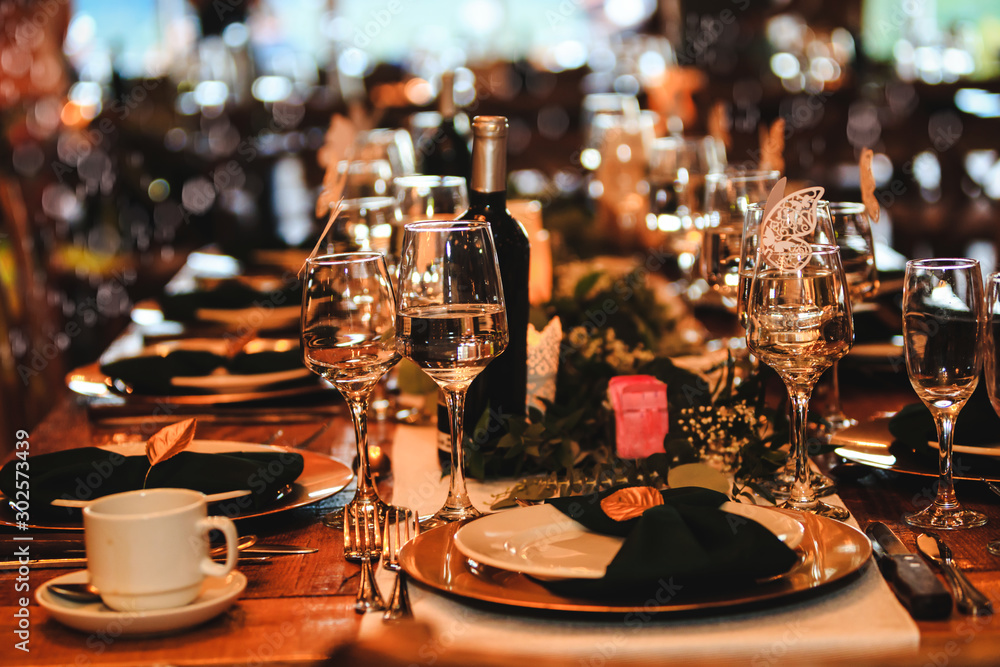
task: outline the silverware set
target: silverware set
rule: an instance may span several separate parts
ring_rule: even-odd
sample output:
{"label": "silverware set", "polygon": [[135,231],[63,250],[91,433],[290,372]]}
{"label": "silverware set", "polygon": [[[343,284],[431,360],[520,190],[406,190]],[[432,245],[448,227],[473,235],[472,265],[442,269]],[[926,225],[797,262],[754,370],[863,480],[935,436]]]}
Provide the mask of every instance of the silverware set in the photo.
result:
{"label": "silverware set", "polygon": [[[388,621],[397,620],[411,616],[404,572],[400,566],[399,555],[401,547],[420,533],[417,513],[407,508],[391,506],[380,516],[376,506],[360,502],[350,502],[344,511],[344,550],[346,559],[361,562],[361,577],[354,608],[357,613],[361,614],[373,611],[382,611],[384,620]],[[373,561],[381,559],[383,568],[396,573],[393,590],[387,604],[376,583]]]}
{"label": "silverware set", "polygon": [[969,581],[955,560],[951,548],[940,536],[932,532],[921,533],[916,538],[917,549],[926,561],[937,567],[944,575],[952,591],[950,595],[927,565],[910,552],[885,524],[876,521],[868,524],[865,531],[873,543],[873,548],[883,574],[897,596],[915,618],[931,619],[945,618],[951,614],[953,597],[956,610],[963,614],[974,616],[993,614],[992,602]]}

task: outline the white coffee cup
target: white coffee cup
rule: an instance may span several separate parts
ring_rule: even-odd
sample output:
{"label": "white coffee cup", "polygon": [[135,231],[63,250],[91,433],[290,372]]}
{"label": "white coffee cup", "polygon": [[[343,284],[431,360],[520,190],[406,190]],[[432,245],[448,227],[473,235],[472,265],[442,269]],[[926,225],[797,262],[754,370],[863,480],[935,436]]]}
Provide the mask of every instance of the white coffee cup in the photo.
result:
{"label": "white coffee cup", "polygon": [[[89,503],[83,511],[89,581],[99,590],[103,602],[112,609],[130,611],[158,609],[182,606],[197,599],[205,576],[220,577],[230,573],[237,561],[237,531],[232,521],[225,517],[207,516],[205,496],[197,491],[172,488],[158,488],[109,495]],[[224,564],[214,562],[208,555],[208,531],[218,529],[226,538],[227,556]]]}

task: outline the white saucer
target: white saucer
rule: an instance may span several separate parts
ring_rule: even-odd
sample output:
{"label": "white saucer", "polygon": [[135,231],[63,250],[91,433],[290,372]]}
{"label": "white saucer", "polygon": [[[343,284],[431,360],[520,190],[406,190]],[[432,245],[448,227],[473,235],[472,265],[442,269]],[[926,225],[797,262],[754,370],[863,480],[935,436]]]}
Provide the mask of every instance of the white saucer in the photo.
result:
{"label": "white saucer", "polygon": [[87,632],[106,632],[114,635],[147,635],[173,632],[205,622],[229,608],[246,587],[247,579],[241,572],[234,570],[224,577],[210,577],[205,579],[200,596],[188,605],[166,609],[130,612],[111,610],[101,602],[82,603],[69,600],[48,590],[51,584],[85,583],[89,579],[86,569],[57,577],[42,584],[35,595],[37,602],[57,620],[70,627]]}

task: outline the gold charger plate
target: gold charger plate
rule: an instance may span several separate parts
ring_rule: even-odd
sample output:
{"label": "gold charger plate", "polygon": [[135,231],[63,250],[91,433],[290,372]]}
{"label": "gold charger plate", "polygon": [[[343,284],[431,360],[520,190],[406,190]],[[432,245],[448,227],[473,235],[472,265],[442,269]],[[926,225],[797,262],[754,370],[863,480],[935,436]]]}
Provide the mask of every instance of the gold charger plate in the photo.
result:
{"label": "gold charger plate", "polygon": [[[248,390],[235,391],[229,390],[207,391],[203,393],[182,393],[166,395],[155,395],[138,393],[122,387],[114,380],[101,371],[99,362],[94,362],[75,369],[66,375],[65,382],[70,390],[80,395],[96,398],[117,398],[137,403],[147,403],[151,405],[169,404],[188,405],[206,405],[222,403],[234,403],[265,400],[308,394],[328,390],[330,386],[313,376],[303,377],[285,382]],[[177,387],[181,392],[185,387]]]}
{"label": "gold charger plate", "polygon": [[[937,451],[928,445],[926,457],[918,456],[910,447],[896,442],[889,430],[889,418],[882,417],[836,432],[831,439],[831,444],[837,447],[835,453],[849,461],[871,467],[895,472],[935,478],[939,476]],[[1000,460],[987,449],[981,454],[974,453],[974,447],[964,447],[958,444],[953,453],[953,479],[977,481],[983,478],[1000,483]],[[971,456],[970,464],[963,464],[962,459],[967,456]]]}
{"label": "gold charger plate", "polygon": [[[312,451],[287,448],[274,445],[208,440],[195,440],[186,450],[203,453],[250,452],[287,452],[303,456],[303,472],[275,500],[258,511],[250,510],[244,513],[238,505],[239,499],[224,501],[210,505],[210,513],[224,515],[234,520],[250,519],[305,506],[333,495],[346,488],[354,476],[350,467],[327,455]],[[83,531],[82,519],[67,519],[40,522],[34,521],[27,524],[26,529],[73,531]],[[0,526],[22,527],[16,520],[16,513],[5,496],[0,492]],[[101,448],[116,451],[125,456],[141,455],[145,452],[145,442],[136,442],[105,446]]]}
{"label": "gold charger plate", "polygon": [[685,612],[758,603],[806,592],[843,580],[861,569],[871,556],[871,543],[861,532],[840,522],[804,513],[785,512],[804,524],[804,538],[796,550],[801,556],[799,562],[783,576],[740,589],[708,592],[662,600],[654,599],[638,604],[616,604],[556,595],[531,578],[521,573],[481,565],[470,560],[456,548],[453,537],[461,524],[454,524],[425,532],[403,547],[399,556],[402,567],[414,580],[439,591],[460,597],[502,605],[542,610],[599,613],[659,612]]}

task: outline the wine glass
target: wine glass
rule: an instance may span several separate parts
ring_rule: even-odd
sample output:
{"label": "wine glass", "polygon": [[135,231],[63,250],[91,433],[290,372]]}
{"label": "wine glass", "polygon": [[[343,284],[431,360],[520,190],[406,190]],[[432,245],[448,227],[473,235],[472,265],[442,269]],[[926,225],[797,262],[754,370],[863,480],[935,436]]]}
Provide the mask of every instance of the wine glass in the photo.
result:
{"label": "wine glass", "polygon": [[[745,330],[748,326],[747,307],[752,280],[757,264],[760,226],[763,218],[764,203],[748,204],[741,244],[739,279],[739,292],[737,298],[737,313],[740,323]],[[817,203],[815,211],[816,225],[812,232],[803,237],[803,241],[810,244],[826,245],[836,247],[828,203],[822,200]],[[788,497],[796,477],[796,461],[793,456],[789,456],[783,467],[763,483],[775,496],[783,498]],[[817,470],[810,469],[809,477],[814,491],[818,494],[822,494],[835,488],[833,480]]]}
{"label": "wine glass", "polygon": [[[992,273],[987,280],[986,323],[986,337],[985,374],[988,392],[994,410],[1000,415],[1000,362],[997,345],[1000,345],[1000,273]],[[987,548],[991,554],[1000,556],[1000,540],[995,540],[988,543]]]}
{"label": "wine glass", "polygon": [[[456,218],[470,206],[466,182],[463,177],[415,174],[395,178],[393,184],[396,201],[401,213],[401,219],[394,225],[390,251],[397,269],[402,246],[403,228],[406,223],[435,219]],[[397,385],[400,392],[409,396],[405,399],[414,404],[409,407],[400,405],[393,413],[397,420],[412,424],[432,421],[437,404],[437,385],[408,359],[402,359],[397,369]],[[422,397],[414,402],[411,397]]]}
{"label": "wine glass", "polygon": [[854,340],[850,301],[838,248],[827,245],[806,244],[781,251],[759,253],[747,304],[747,342],[753,353],[777,372],[786,386],[790,401],[790,423],[792,452],[795,462],[795,478],[789,490],[789,496],[779,507],[810,512],[830,518],[845,520],[850,516],[846,509],[818,501],[811,479],[806,439],[809,398],[816,380],[833,362],[846,354]]}
{"label": "wine glass", "polygon": [[[304,278],[301,323],[302,348],[305,366],[337,387],[349,406],[355,430],[358,462],[357,489],[348,507],[351,514],[377,519],[380,526],[387,506],[379,497],[370,468],[367,441],[367,414],[372,391],[381,378],[399,359],[395,345],[395,301],[387,267],[382,253],[368,251],[316,256],[307,259]],[[343,519],[343,511],[324,516],[324,524],[339,527]]]}
{"label": "wine glass", "polygon": [[640,185],[643,180],[645,167],[645,145],[642,114],[637,99],[629,95],[600,95],[587,97],[583,106],[585,146],[580,155],[581,165],[591,173],[587,189],[589,195],[596,203],[598,224],[609,237],[627,246],[639,232],[640,222],[647,203],[640,193]]}
{"label": "wine glass", "polygon": [[[871,228],[865,207],[862,203],[850,202],[829,202],[832,226],[840,252],[854,311],[863,306],[863,302],[874,298],[879,288],[879,282],[875,259],[874,243]],[[830,398],[824,418],[831,432],[859,424],[857,420],[849,417],[844,413],[840,398],[838,370],[839,363],[835,362],[830,371],[831,382]]]}
{"label": "wine glass", "polygon": [[389,163],[393,176],[399,176],[416,173],[416,158],[414,145],[409,132],[403,129],[389,128],[374,128],[374,129],[358,132],[355,138],[355,153],[354,158],[359,161],[383,160]]}
{"label": "wine glass", "polygon": [[392,253],[398,258],[402,245],[402,230],[404,223],[437,219],[456,218],[470,206],[466,181],[463,177],[415,174],[395,178],[393,184],[396,201],[401,213],[401,218],[392,245]]}
{"label": "wine glass", "polygon": [[388,256],[391,274],[392,258],[391,249],[393,230],[400,223],[401,216],[397,202],[392,196],[373,196],[341,200],[339,208],[331,207],[331,215],[336,209],[336,216],[320,247],[320,251],[326,254],[365,251],[375,251]]}
{"label": "wine glass", "polygon": [[717,142],[711,137],[689,138],[671,136],[655,139],[650,146],[646,178],[649,190],[649,208],[643,233],[647,247],[664,241],[677,257],[678,266],[686,279],[691,277],[701,249],[706,180],[707,174],[722,171],[725,167]]}
{"label": "wine glass", "polygon": [[425,221],[405,224],[399,279],[398,324],[396,350],[423,369],[445,393],[451,431],[451,475],[447,500],[444,505],[426,524],[431,527],[481,515],[468,498],[464,474],[463,422],[466,392],[472,382],[491,360],[503,352],[509,340],[503,292],[493,239],[488,223],[471,221]]}
{"label": "wine glass", "polygon": [[729,170],[725,172],[708,173],[705,177],[705,195],[704,240],[702,246],[701,261],[702,275],[710,286],[720,297],[724,306],[732,312],[736,313],[738,302],[739,272],[743,233],[748,209],[751,204],[764,202],[780,177],[780,171],[759,171]]}
{"label": "wine glass", "polygon": [[924,510],[904,516],[907,524],[926,529],[961,529],[983,525],[988,519],[982,513],[963,508],[956,498],[952,474],[953,429],[955,420],[976,387],[983,364],[984,292],[980,266],[978,260],[963,258],[937,258],[907,261],[904,279],[903,306],[903,330],[907,371],[911,384],[918,396],[931,412],[938,432],[939,460],[939,480],[934,502]]}

